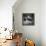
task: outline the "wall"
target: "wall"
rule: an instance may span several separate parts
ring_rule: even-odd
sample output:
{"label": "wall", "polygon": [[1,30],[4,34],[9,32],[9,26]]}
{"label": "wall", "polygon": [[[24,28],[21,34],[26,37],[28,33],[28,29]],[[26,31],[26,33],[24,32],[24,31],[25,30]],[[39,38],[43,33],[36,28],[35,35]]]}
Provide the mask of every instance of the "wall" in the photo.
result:
{"label": "wall", "polygon": [[10,29],[12,28],[12,8],[13,4],[17,1],[15,0],[0,0],[0,27],[6,27]]}
{"label": "wall", "polygon": [[41,24],[41,36],[42,46],[46,46],[46,0],[42,0],[41,3],[41,18],[40,16],[41,22],[40,20]]}
{"label": "wall", "polygon": [[[27,38],[27,39],[30,39],[35,41],[36,46],[41,46],[41,35],[40,32],[41,32],[41,29],[40,29],[40,15],[42,14],[40,12],[41,11],[41,1],[40,0],[22,0],[22,2],[21,3],[17,3],[13,6],[13,14],[14,14],[14,19],[15,19],[14,25],[15,24],[15,29],[17,29],[18,30],[18,32],[22,32],[23,33],[23,36],[26,39]],[[23,13],[35,13],[35,25],[34,26],[24,26],[22,25],[22,15]],[[20,0],[21,1],[21,0]],[[17,6],[16,6],[17,5]]]}

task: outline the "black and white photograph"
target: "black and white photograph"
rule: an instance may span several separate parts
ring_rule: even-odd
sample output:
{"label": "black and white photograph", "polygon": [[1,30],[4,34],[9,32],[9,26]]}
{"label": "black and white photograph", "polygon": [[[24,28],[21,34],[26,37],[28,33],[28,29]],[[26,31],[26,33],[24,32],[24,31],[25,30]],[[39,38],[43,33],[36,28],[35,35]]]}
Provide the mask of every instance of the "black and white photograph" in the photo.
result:
{"label": "black and white photograph", "polygon": [[34,25],[34,13],[23,13],[22,20],[22,24],[25,25]]}

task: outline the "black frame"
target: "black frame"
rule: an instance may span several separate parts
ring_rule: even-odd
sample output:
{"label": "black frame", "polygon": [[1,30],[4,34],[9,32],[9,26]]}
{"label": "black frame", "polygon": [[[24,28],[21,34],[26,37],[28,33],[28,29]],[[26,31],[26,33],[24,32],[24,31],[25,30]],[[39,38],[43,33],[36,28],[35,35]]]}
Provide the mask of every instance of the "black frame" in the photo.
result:
{"label": "black frame", "polygon": [[23,13],[22,16],[22,25],[34,25],[35,23],[34,17],[34,13]]}

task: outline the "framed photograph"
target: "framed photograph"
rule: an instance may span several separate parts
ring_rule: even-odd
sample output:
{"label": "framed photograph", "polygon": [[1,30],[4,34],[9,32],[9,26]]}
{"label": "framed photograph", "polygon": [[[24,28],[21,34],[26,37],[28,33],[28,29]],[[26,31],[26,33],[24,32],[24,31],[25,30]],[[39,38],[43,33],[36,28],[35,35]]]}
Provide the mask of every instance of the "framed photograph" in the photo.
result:
{"label": "framed photograph", "polygon": [[34,13],[23,13],[22,16],[22,24],[25,25],[34,25]]}

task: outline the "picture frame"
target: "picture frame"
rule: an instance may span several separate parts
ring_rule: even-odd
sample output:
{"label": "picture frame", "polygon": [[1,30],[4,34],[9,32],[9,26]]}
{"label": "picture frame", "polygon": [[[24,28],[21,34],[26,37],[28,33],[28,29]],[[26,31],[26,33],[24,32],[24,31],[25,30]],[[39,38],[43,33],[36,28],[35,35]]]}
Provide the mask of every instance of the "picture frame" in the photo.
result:
{"label": "picture frame", "polygon": [[35,23],[34,13],[23,13],[22,16],[22,25],[34,25]]}

